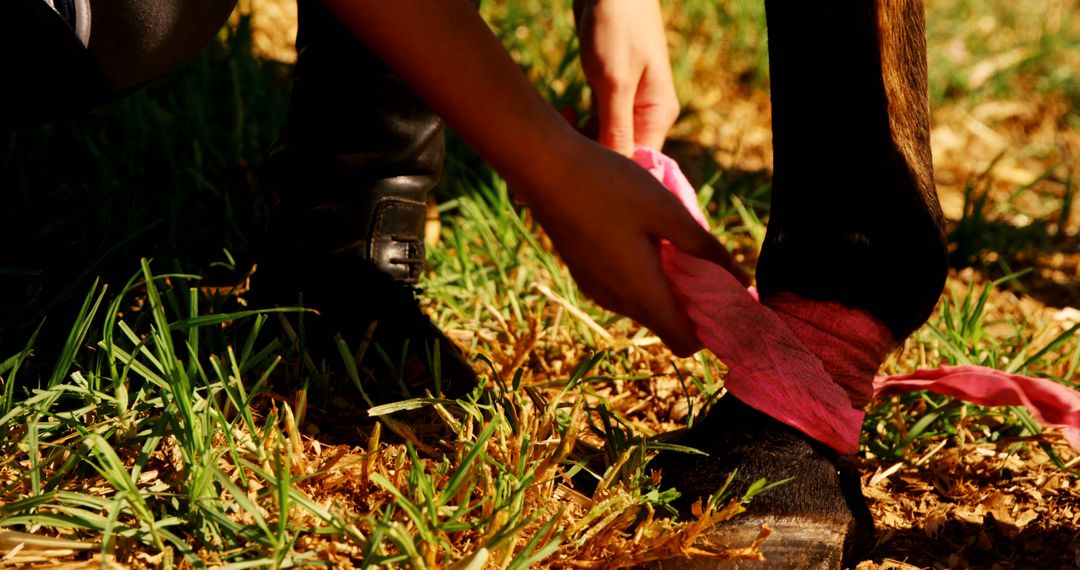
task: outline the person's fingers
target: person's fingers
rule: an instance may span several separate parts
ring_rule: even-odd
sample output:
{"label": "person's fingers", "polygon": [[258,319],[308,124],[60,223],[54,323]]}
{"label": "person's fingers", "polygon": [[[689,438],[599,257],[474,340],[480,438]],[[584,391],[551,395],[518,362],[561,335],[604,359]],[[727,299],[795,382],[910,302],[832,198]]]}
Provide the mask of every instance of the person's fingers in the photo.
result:
{"label": "person's fingers", "polygon": [[688,356],[701,349],[702,343],[698,338],[693,324],[675,296],[670,284],[658,261],[640,281],[642,289],[637,292],[636,298],[640,303],[628,309],[628,315],[649,328],[660,337],[674,354],[681,357]]}
{"label": "person's fingers", "polygon": [[597,81],[594,87],[597,95],[599,122],[599,132],[597,141],[603,145],[625,156],[629,156],[633,154],[635,140],[634,135],[634,103],[635,93],[632,86],[623,85],[613,79]]}
{"label": "person's fingers", "polygon": [[669,310],[655,311],[655,319],[642,323],[656,334],[677,357],[686,357],[691,355],[702,349],[702,343],[696,335],[692,323],[681,307],[673,306]]}
{"label": "person's fingers", "polygon": [[750,285],[750,278],[738,265],[723,245],[710,233],[699,225],[677,201],[672,200],[672,207],[665,209],[664,215],[657,215],[658,230],[656,236],[670,241],[677,249],[691,255],[717,263],[723,267],[745,286]]}
{"label": "person's fingers", "polygon": [[662,148],[666,138],[669,126],[660,126],[658,121],[648,116],[642,116],[641,111],[637,111],[639,115],[634,128],[635,146],[640,147],[644,147],[658,150]]}
{"label": "person's fingers", "polygon": [[[649,236],[642,234],[625,245],[625,252],[640,252],[630,255],[634,262],[636,278],[613,283],[597,276],[594,272],[577,270],[571,264],[571,273],[583,293],[593,301],[608,310],[628,317],[653,331],[675,354],[683,358],[701,349],[702,343],[697,337],[694,325],[677,299],[668,279],[661,266],[656,245]],[[601,269],[600,274],[606,276],[616,271],[620,263],[616,262],[613,266]],[[598,269],[597,264],[589,264],[591,269]]]}
{"label": "person's fingers", "polygon": [[636,99],[634,133],[636,145],[658,150],[662,148],[668,132],[677,119],[680,111],[677,97],[670,79],[670,70],[665,66],[656,66],[647,67],[639,87],[639,92]]}

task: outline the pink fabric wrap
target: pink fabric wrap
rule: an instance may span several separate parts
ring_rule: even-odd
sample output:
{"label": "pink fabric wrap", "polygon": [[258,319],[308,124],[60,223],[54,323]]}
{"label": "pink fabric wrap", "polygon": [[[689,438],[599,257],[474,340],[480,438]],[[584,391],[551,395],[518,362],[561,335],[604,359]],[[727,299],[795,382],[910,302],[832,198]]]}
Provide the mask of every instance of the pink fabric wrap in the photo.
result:
{"label": "pink fabric wrap", "polygon": [[[937,368],[899,376],[874,378],[877,370],[894,343],[888,328],[865,312],[834,303],[809,300],[788,293],[758,300],[753,288],[747,290],[720,265],[683,253],[664,241],[661,251],[663,268],[704,345],[723,361],[730,371],[724,383],[728,391],[748,405],[847,455],[857,451],[865,406],[875,392],[929,390],[985,405],[1025,405],[1040,422],[1063,428],[1070,446],[1080,451],[1080,392],[1045,379],[1031,378],[973,366]],[[672,159],[652,149],[637,149],[633,158],[676,195],[701,226],[707,227],[694,190]]]}
{"label": "pink fabric wrap", "polygon": [[1027,377],[978,366],[944,366],[930,370],[919,370],[910,374],[874,378],[874,389],[875,393],[907,392],[927,390],[982,405],[1011,405],[1024,406],[1042,424],[1061,428],[1066,440],[1073,449],[1080,451],[1080,392],[1071,388],[1047,379]]}

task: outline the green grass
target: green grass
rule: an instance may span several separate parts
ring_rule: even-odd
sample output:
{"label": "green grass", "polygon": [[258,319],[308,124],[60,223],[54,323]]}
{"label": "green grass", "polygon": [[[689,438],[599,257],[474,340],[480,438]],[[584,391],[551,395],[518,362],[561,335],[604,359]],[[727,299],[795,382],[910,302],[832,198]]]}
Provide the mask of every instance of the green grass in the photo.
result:
{"label": "green grass", "polygon": [[[606,356],[597,352],[578,364],[552,400],[495,374],[495,391],[478,390],[469,399],[454,401],[432,399],[381,406],[370,411],[382,421],[371,426],[360,472],[349,481],[365,491],[361,512],[315,499],[328,472],[312,464],[311,444],[301,439],[293,401],[270,401],[270,382],[281,362],[281,342],[265,332],[270,311],[229,312],[231,301],[200,308],[200,291],[179,283],[194,282],[194,276],[153,274],[145,259],[141,271],[107,307],[105,288],[91,290],[75,322],[63,356],[46,385],[3,398],[5,438],[0,448],[5,473],[0,525],[17,528],[45,526],[97,541],[104,556],[123,544],[201,565],[288,567],[327,561],[313,549],[299,547],[302,539],[345,543],[359,549],[361,565],[408,564],[415,568],[441,567],[466,558],[497,560],[500,567],[526,568],[561,546],[583,550],[591,535],[624,530],[646,504],[661,507],[675,495],[646,485],[641,460],[652,446],[626,428],[615,428],[603,402],[595,407],[608,432],[608,451],[616,460],[597,476],[605,498],[577,517],[559,516],[567,507],[546,499],[560,481],[585,409],[581,387],[597,380],[590,373]],[[442,450],[420,442],[392,414],[417,407],[436,410],[446,433]],[[25,354],[24,350],[0,369],[10,383]],[[379,442],[384,425],[404,442],[390,445]],[[135,301],[144,305],[127,318],[116,317]],[[215,344],[226,347],[218,354],[202,350]],[[630,456],[639,457],[632,470],[625,466]]]}
{"label": "green grass", "polygon": [[[642,328],[585,300],[506,184],[452,136],[446,176],[439,190],[444,221],[441,243],[431,249],[423,303],[438,325],[463,340],[483,364],[489,387],[459,401],[422,397],[377,408],[352,441],[312,438],[309,408],[362,399],[363,381],[346,353],[328,369],[303,364],[303,352],[280,323],[295,321],[298,309],[267,310],[199,287],[240,282],[269,208],[258,183],[258,167],[284,118],[288,68],[250,57],[250,37],[244,23],[172,76],[85,118],[8,135],[0,157],[6,233],[13,237],[0,266],[4,328],[0,333],[0,527],[83,540],[103,558],[146,555],[148,565],[235,568],[334,565],[335,555],[362,566],[527,568],[553,556],[610,563],[657,556],[701,529],[653,516],[668,511],[677,491],[651,480],[646,462],[667,445],[651,440],[656,424],[619,394],[653,393],[666,381],[686,403],[686,414],[658,422],[690,426],[721,393],[724,366],[709,354],[675,361]],[[954,282],[932,320],[885,367],[894,373],[937,364],[973,363],[1074,383],[1080,360],[1077,327],[1047,335],[1052,323],[994,308],[1002,287],[1026,281],[1006,266],[983,284]],[[1002,4],[991,12],[1019,31],[1006,39],[978,27],[981,3],[940,1],[931,5],[931,46],[958,38],[973,52],[970,60],[934,65],[932,96],[937,103],[972,104],[990,97],[1019,96],[1029,82],[1077,102],[1069,55],[1079,36],[1064,24],[1028,26],[1036,11]],[[925,459],[944,441],[989,442],[1011,449],[1035,445],[1057,455],[1023,410],[985,408],[919,392],[878,402],[868,411],[863,452],[898,462]],[[665,4],[674,30],[675,75],[685,102],[721,62],[749,90],[768,85],[761,2],[716,3],[688,0]],[[589,95],[576,62],[570,13],[535,1],[486,4],[485,13],[538,87],[556,105],[583,109]],[[699,194],[713,228],[725,243],[754,256],[768,218],[769,182],[709,171]],[[964,217],[951,228],[955,262],[975,266],[983,251],[1008,255],[1018,236],[991,232],[1014,206],[996,200],[973,178]],[[977,86],[961,82],[981,58],[1030,45],[1040,51]],[[721,488],[708,504],[707,518],[733,517],[749,497],[730,497]],[[1020,237],[1048,252],[1061,244],[1047,222]],[[586,478],[599,489],[591,498],[574,493],[570,478]],[[434,424],[435,439],[420,436],[419,425]],[[57,155],[71,157],[71,167],[55,168]],[[625,558],[611,558],[610,545],[620,545]]]}
{"label": "green grass", "polygon": [[991,99],[1022,99],[1025,91],[1033,86],[1044,92],[1060,92],[1070,98],[1075,106],[1080,101],[1075,76],[1077,66],[1076,49],[1080,43],[1080,30],[1074,16],[1075,6],[1069,2],[1046,2],[1031,0],[986,3],[970,0],[939,0],[929,3],[928,34],[931,42],[940,38],[939,45],[945,49],[934,50],[929,54],[931,74],[931,102],[941,105],[948,100],[969,99],[976,102]]}

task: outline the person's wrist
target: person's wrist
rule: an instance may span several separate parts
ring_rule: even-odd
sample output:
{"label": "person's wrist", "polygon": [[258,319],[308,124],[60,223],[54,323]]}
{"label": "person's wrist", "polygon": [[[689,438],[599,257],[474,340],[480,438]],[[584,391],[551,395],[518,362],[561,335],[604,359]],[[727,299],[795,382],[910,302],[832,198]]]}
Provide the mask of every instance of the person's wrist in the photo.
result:
{"label": "person's wrist", "polygon": [[532,206],[542,205],[542,202],[556,199],[561,195],[572,190],[565,181],[572,178],[573,169],[583,168],[581,159],[589,154],[589,147],[596,144],[578,132],[552,110],[551,114],[557,119],[532,125],[528,142],[524,147],[524,155],[515,157],[502,174],[514,189],[517,196]]}

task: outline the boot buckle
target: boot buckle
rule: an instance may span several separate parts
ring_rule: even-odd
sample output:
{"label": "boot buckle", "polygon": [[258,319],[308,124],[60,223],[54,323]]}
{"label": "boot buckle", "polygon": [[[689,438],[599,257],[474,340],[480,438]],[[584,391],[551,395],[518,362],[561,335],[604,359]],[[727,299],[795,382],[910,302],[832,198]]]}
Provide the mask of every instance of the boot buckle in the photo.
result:
{"label": "boot buckle", "polygon": [[363,250],[366,258],[378,268],[390,275],[396,280],[409,284],[415,284],[423,272],[425,261],[425,248],[423,233],[427,206],[425,202],[396,197],[386,197],[376,204],[371,233]]}

